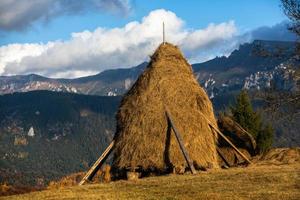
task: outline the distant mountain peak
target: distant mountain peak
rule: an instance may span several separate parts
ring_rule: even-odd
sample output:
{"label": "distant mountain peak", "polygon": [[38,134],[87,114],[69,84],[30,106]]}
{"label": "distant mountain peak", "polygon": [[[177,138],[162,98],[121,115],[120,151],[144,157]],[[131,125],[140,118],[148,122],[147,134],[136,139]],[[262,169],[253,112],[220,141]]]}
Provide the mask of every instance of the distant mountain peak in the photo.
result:
{"label": "distant mountain peak", "polygon": [[[242,44],[237,50],[232,52],[230,56],[217,57],[209,61],[202,63],[191,65],[199,83],[203,85],[209,78],[213,78],[216,82],[214,88],[223,85],[227,85],[230,89],[230,85],[235,88],[242,87],[245,78],[259,71],[266,71],[271,70],[280,64],[286,61],[295,55],[295,42],[257,40],[252,41],[254,42]],[[96,95],[101,95],[105,96],[110,95],[122,95],[130,88],[137,78],[144,70],[148,64],[146,61],[140,64],[131,68],[124,68],[112,69],[104,71],[95,75],[72,79],[54,79],[45,77],[35,74],[11,76],[0,76],[0,94],[3,94],[17,92],[24,92],[36,90],[46,90],[66,92]],[[218,92],[214,91],[214,97]],[[210,86],[206,89],[209,90]]]}

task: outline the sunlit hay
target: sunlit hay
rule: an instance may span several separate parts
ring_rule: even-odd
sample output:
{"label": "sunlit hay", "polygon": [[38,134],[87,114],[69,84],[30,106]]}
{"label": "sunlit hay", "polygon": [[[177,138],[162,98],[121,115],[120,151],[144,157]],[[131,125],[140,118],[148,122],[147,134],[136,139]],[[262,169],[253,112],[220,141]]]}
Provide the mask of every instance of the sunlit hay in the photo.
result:
{"label": "sunlit hay", "polygon": [[[223,167],[224,166],[229,164],[230,167],[241,165],[247,164],[245,163],[245,159],[243,158],[235,151],[230,147],[229,146],[227,147],[223,147],[219,148],[219,151],[226,160],[226,162],[224,162],[220,156],[218,157],[219,163],[219,165]],[[242,148],[238,148],[240,152],[242,152],[246,157],[250,159],[251,157],[250,153],[245,149]]]}
{"label": "sunlit hay", "polygon": [[279,148],[271,149],[267,152],[263,154],[256,157],[255,156],[254,162],[261,165],[269,165],[273,164],[276,165],[289,164],[300,163],[300,147],[295,147],[293,148]]}
{"label": "sunlit hay", "polygon": [[132,87],[124,97],[119,108],[117,116],[117,128],[114,161],[113,166],[118,169],[131,168],[139,168],[146,171],[149,170],[166,171],[166,169],[183,166],[187,166],[173,132],[168,125],[168,121],[165,113],[167,107],[178,130],[181,134],[186,148],[193,162],[200,166],[207,167],[211,166],[216,167],[218,166],[216,150],[215,137],[206,120],[203,118],[202,113],[216,126],[217,124],[214,116],[212,104],[204,90],[199,85],[193,75],[192,68],[185,59],[179,49],[175,46],[168,43],[164,45],[160,45],[151,58],[151,62]]}
{"label": "sunlit hay", "polygon": [[81,179],[83,178],[84,174],[84,172],[80,172],[78,173],[72,174],[64,177],[57,181],[51,181],[48,186],[47,189],[51,189],[67,187],[73,186],[78,184]]}
{"label": "sunlit hay", "polygon": [[[234,121],[231,117],[223,115],[220,115],[218,119],[218,125],[220,129],[227,138],[245,155],[249,158],[250,158],[255,155],[256,142],[252,135],[251,135],[242,128],[238,123]],[[240,164],[245,162],[245,160],[226,142],[223,138],[219,137],[218,140],[218,146],[219,150],[222,155],[227,161],[230,166],[232,166]],[[220,165],[222,165],[226,164],[220,156],[219,157],[219,161]]]}
{"label": "sunlit hay", "polygon": [[[256,147],[256,142],[253,136],[243,129],[238,123],[234,121],[231,117],[223,115],[220,115],[218,119],[218,125],[221,131],[238,147],[244,148],[248,150],[252,155],[254,155]],[[221,138],[219,138],[219,142],[220,144],[224,143]]]}
{"label": "sunlit hay", "polygon": [[104,169],[103,170],[104,175],[103,180],[106,184],[107,183],[111,182],[111,172],[110,174],[111,166],[109,165],[105,165]]}
{"label": "sunlit hay", "polygon": [[[69,187],[74,186],[79,184],[79,183],[82,179],[85,176],[86,172],[79,172],[77,173],[71,174],[64,177],[56,181],[51,181],[48,185],[47,189],[53,189]],[[91,181],[89,181],[87,182],[94,183],[102,183],[100,182],[109,183],[111,180],[111,176],[110,172],[111,166],[107,164],[105,164],[101,169],[97,171],[97,172]]]}

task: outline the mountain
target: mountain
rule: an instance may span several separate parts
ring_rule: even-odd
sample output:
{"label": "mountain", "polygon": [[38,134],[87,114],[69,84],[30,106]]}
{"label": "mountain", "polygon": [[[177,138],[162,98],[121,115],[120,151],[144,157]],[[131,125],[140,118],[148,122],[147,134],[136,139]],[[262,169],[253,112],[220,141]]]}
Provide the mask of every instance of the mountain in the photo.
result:
{"label": "mountain", "polygon": [[108,97],[92,96],[44,91],[34,91],[32,92],[11,94],[0,96],[0,183],[6,182],[12,185],[42,185],[47,184],[49,180],[57,179],[67,174],[80,171],[85,170],[95,161],[107,145],[112,139],[115,129],[115,114],[120,101],[122,97]]}
{"label": "mountain", "polygon": [[[271,82],[278,86],[278,82],[292,82],[297,83],[298,78],[293,79],[294,74],[290,70],[299,70],[299,57],[295,56],[295,42],[268,41],[256,40],[251,43],[247,43],[242,45],[236,50],[232,52],[230,56],[226,57],[219,57],[203,63],[192,65],[195,75],[202,86],[205,87],[211,98],[217,95],[221,95],[229,91],[239,90],[243,88],[248,89],[260,89],[273,87]],[[73,79],[52,79],[32,74],[19,76],[0,77],[0,94],[4,94],[16,92],[24,92],[38,90],[43,90],[58,91],[92,95],[109,96],[122,95],[128,90],[148,64],[147,61],[137,66],[125,69],[121,69],[107,70],[95,75],[91,76]],[[296,87],[294,83],[293,89],[299,90],[299,83]],[[277,74],[276,70],[281,72]]]}
{"label": "mountain", "polygon": [[[237,91],[241,89],[254,89],[258,90],[265,89],[269,89],[277,85],[278,86],[279,81],[293,82],[296,84],[294,89],[299,90],[300,87],[298,81],[300,77],[294,73],[299,70],[300,59],[299,56],[295,55],[295,43],[291,42],[265,41],[254,41],[254,42],[241,45],[238,50],[233,51],[229,57],[219,57],[204,63],[193,65],[194,72],[199,82],[207,91],[211,97],[212,97],[233,91]],[[276,88],[280,90],[284,88]]]}
{"label": "mountain", "polygon": [[0,94],[7,94],[17,92],[23,92],[39,90],[47,90],[51,91],[68,92],[76,93],[78,92],[76,88],[71,86],[71,85],[64,84],[62,79],[54,79],[48,78],[34,74],[29,74],[31,75],[27,75],[5,76],[0,76]]}
{"label": "mountain", "polygon": [[48,78],[41,76],[33,74],[28,75],[6,76],[0,76],[0,94],[7,94],[17,92],[23,92],[39,90],[45,90],[61,92],[66,92],[91,95],[111,96],[115,96],[118,94],[122,94],[129,89],[135,81],[139,75],[145,68],[148,63],[144,62],[137,66],[127,69],[123,69],[107,70],[95,75],[80,78],[72,79],[56,79]]}

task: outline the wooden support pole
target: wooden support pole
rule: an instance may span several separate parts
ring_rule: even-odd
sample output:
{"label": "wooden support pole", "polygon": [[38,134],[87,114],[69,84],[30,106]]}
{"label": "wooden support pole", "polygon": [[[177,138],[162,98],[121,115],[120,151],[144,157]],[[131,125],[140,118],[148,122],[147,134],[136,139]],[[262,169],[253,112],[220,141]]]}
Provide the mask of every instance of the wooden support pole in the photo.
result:
{"label": "wooden support pole", "polygon": [[113,147],[115,143],[115,140],[112,140],[112,142],[110,144],[105,150],[102,154],[89,170],[80,182],[79,185],[83,185],[87,180],[91,180],[93,177],[97,172],[100,168],[102,164],[108,156],[110,152],[111,152]]}
{"label": "wooden support pole", "polygon": [[228,167],[232,167],[231,166],[228,161],[227,161],[225,157],[222,153],[219,148],[217,148],[217,152],[221,158]]}
{"label": "wooden support pole", "polygon": [[163,44],[165,44],[165,25],[163,21]]}
{"label": "wooden support pole", "polygon": [[173,122],[171,117],[169,113],[168,112],[167,110],[166,113],[166,114],[169,121],[175,134],[177,140],[179,144],[181,150],[188,165],[188,166],[190,169],[192,173],[192,174],[196,174],[196,171],[193,164],[192,160],[191,160],[187,151],[185,147],[184,146],[183,140],[179,132],[175,126],[174,122]]}
{"label": "wooden support pole", "polygon": [[236,125],[250,138],[251,143],[253,151],[255,151],[256,147],[256,141],[255,140],[248,131],[245,130],[240,124],[233,120]]}
{"label": "wooden support pole", "polygon": [[208,123],[211,129],[214,129],[228,144],[242,157],[250,164],[251,164],[251,161],[236,147],[235,146],[221,131],[220,132],[218,128],[214,126],[212,122],[206,118],[206,117],[203,113],[199,112],[204,118]]}
{"label": "wooden support pole", "polygon": [[228,144],[242,157],[250,164],[251,164],[251,161],[236,147],[235,146],[228,138],[215,127],[211,124],[209,122],[209,126],[214,129],[215,129],[215,130]]}

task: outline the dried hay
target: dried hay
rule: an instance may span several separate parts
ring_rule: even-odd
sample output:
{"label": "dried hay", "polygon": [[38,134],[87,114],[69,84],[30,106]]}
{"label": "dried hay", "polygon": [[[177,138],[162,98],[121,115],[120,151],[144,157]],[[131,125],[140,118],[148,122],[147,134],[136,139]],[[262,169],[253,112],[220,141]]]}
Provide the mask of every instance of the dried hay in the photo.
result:
{"label": "dried hay", "polygon": [[106,184],[107,183],[111,182],[111,173],[110,175],[111,166],[109,165],[105,165],[103,172],[104,170],[103,174],[104,172],[103,180]]}
{"label": "dried hay", "polygon": [[257,156],[254,158],[254,162],[261,165],[271,165],[269,164],[278,165],[287,164],[300,163],[300,147],[295,147],[293,148],[277,148],[271,149],[267,152],[262,155]]}
{"label": "dried hay", "polygon": [[[251,135],[241,127],[238,123],[234,121],[231,117],[223,115],[220,115],[218,119],[218,125],[223,134],[244,154],[249,158],[250,158],[255,155],[256,142],[252,135]],[[226,141],[220,137],[218,139],[218,148],[223,157],[227,160],[228,163],[232,166],[240,164],[244,162],[244,159],[238,155],[232,147],[230,147]],[[220,165],[224,165],[225,164],[221,158],[219,156],[219,161]]]}
{"label": "dried hay", "polygon": [[[61,180],[55,181],[51,181],[48,186],[47,189],[52,189],[63,188],[78,185],[79,183],[82,179],[85,176],[86,172],[79,172],[77,173],[71,174],[60,179]],[[89,182],[94,183],[101,183],[99,182],[109,183],[111,180],[111,176],[110,172],[111,166],[107,164],[106,164],[96,173],[92,181]]]}
{"label": "dried hay", "polygon": [[114,167],[120,169],[137,167],[143,170],[160,171],[172,170],[174,167],[187,166],[178,144],[168,122],[165,112],[167,108],[172,117],[175,124],[182,136],[186,148],[193,162],[200,166],[206,167],[211,166],[218,167],[215,138],[207,122],[200,113],[202,113],[215,125],[217,124],[214,116],[212,104],[204,90],[200,87],[193,74],[191,66],[187,62],[178,48],[170,44],[166,43],[165,45],[160,45],[151,58],[151,62],[129,91],[124,97],[121,103],[117,116],[117,128],[114,161]]}
{"label": "dried hay", "polygon": [[[226,160],[227,162],[226,164],[221,158],[220,156],[218,157],[219,165],[223,167],[223,166],[227,166],[227,164],[228,163],[230,166],[227,167],[231,167],[245,164],[245,159],[244,159],[230,147],[223,147],[218,149],[219,151]],[[246,157],[251,158],[251,156],[247,150],[242,148],[238,148]]]}
{"label": "dried hay", "polygon": [[[251,155],[254,155],[255,153],[256,146],[256,142],[252,135],[250,134],[241,127],[238,123],[234,121],[231,117],[223,115],[220,115],[218,119],[218,125],[223,134],[227,136],[237,147],[246,149]],[[223,141],[222,138],[219,138],[219,146],[228,146],[228,144]]]}
{"label": "dried hay", "polygon": [[84,172],[80,172],[72,174],[71,174],[60,179],[61,180],[55,181],[51,181],[48,186],[47,189],[54,189],[68,187],[78,185],[78,184],[85,174]]}
{"label": "dried hay", "polygon": [[16,185],[10,185],[6,183],[1,183],[0,186],[0,197],[5,196],[20,194],[22,194],[36,191],[40,191],[44,188],[35,186]]}
{"label": "dried hay", "polygon": [[138,172],[127,171],[127,180],[132,181],[139,179],[140,175],[140,173]]}

